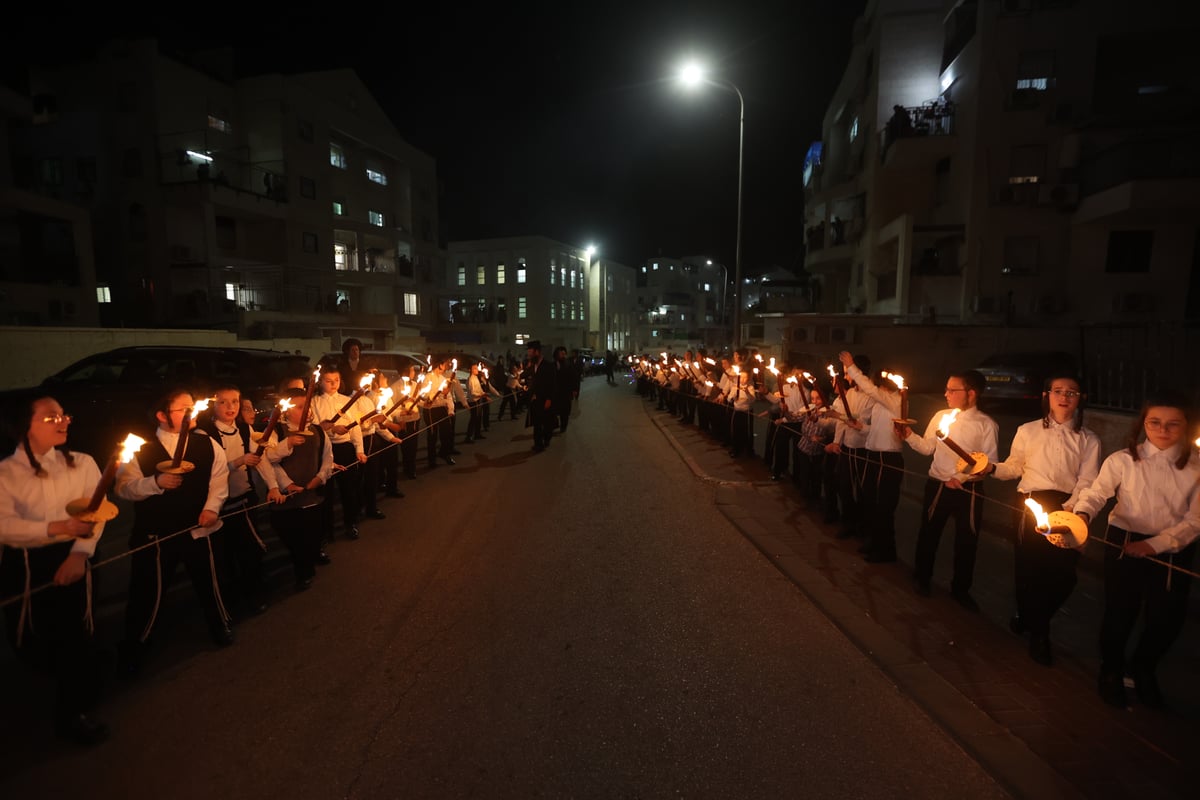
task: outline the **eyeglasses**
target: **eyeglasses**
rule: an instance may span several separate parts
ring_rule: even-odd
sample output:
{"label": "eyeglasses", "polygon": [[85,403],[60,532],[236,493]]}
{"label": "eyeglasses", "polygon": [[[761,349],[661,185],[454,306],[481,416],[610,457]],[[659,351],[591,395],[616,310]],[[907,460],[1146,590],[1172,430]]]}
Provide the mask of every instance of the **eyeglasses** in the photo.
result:
{"label": "eyeglasses", "polygon": [[946,387],[944,394],[950,394],[960,392],[965,392],[969,390],[963,388],[954,388]]}
{"label": "eyeglasses", "polygon": [[1177,420],[1171,420],[1166,422],[1156,419],[1147,419],[1144,426],[1149,430],[1175,432],[1181,430],[1184,426],[1185,422]]}
{"label": "eyeglasses", "polygon": [[1057,397],[1061,397],[1069,399],[1073,399],[1081,396],[1081,392],[1072,390],[1050,390],[1049,393]]}
{"label": "eyeglasses", "polygon": [[68,414],[57,414],[44,417],[40,420],[44,423],[48,423],[57,425],[64,422],[69,423],[73,420],[73,416]]}

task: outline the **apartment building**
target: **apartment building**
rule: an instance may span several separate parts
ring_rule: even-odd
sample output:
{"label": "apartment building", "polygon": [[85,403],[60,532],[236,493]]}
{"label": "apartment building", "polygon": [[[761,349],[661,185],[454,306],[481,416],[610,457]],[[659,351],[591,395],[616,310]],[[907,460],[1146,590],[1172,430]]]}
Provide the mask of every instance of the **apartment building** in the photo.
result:
{"label": "apartment building", "polygon": [[734,298],[726,266],[706,255],[680,257],[657,257],[649,259],[639,267],[636,285],[638,315],[634,349],[643,352],[659,352],[665,348],[677,349],[695,345],[719,349],[732,343],[726,310]]}
{"label": "apartment building", "polygon": [[852,56],[823,121],[822,141],[812,144],[804,167],[806,270],[815,278],[814,303],[820,312],[888,315],[899,321],[995,323],[1141,323],[1152,319],[1200,319],[1200,192],[1200,168],[1191,153],[1200,135],[1200,111],[1195,100],[1200,77],[1194,45],[1173,4],[1154,0],[1133,6],[1113,0],[872,0],[854,27]]}
{"label": "apartment building", "polygon": [[[30,126],[12,133],[17,185],[33,192],[77,198],[89,208],[95,229],[96,285],[102,323],[110,325],[208,327],[235,331],[245,338],[355,336],[380,348],[399,336],[415,336],[432,321],[432,292],[445,256],[438,248],[437,187],[434,159],[407,144],[359,78],[350,69],[234,79],[230,49],[202,54],[167,54],[150,39],[107,43],[92,60],[33,71],[30,92],[41,113]],[[57,185],[45,178],[58,173]]]}

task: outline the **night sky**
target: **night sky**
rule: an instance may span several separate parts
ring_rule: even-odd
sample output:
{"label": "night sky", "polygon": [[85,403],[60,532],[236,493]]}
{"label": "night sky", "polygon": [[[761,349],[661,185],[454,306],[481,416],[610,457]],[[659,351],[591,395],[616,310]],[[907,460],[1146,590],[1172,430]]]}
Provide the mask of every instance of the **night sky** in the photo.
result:
{"label": "night sky", "polygon": [[736,83],[746,98],[743,264],[746,275],[800,264],[803,193],[799,174],[807,144],[820,137],[820,120],[847,61],[852,23],[866,3],[801,0],[750,2],[647,2],[635,3],[530,2],[504,3],[347,4],[207,3],[160,9],[153,18],[118,19],[109,8],[81,5],[73,15],[58,7],[21,19],[23,34],[4,56],[8,83],[25,62],[84,53],[108,35],[157,35],[166,48],[233,44],[239,75],[353,67],[390,115],[403,137],[438,160],[444,240],[540,234],[581,246],[595,241],[602,253],[632,266],[649,256],[711,253],[733,265],[736,217],[738,104],[734,93],[710,86],[688,94],[672,82],[677,66],[689,54],[706,60],[714,75]]}

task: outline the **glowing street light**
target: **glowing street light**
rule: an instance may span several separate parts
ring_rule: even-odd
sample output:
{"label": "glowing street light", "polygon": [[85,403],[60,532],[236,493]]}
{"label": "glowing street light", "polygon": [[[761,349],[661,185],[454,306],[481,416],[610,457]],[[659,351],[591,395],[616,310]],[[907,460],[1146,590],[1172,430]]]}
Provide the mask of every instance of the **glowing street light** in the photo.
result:
{"label": "glowing street light", "polygon": [[732,343],[733,349],[739,349],[741,342],[741,294],[742,279],[741,256],[744,134],[745,104],[743,95],[736,85],[727,80],[709,78],[700,64],[693,61],[685,64],[680,70],[678,76],[680,84],[689,89],[695,88],[702,84],[712,84],[728,89],[736,94],[740,102],[738,165],[737,219],[736,231],[733,328]]}

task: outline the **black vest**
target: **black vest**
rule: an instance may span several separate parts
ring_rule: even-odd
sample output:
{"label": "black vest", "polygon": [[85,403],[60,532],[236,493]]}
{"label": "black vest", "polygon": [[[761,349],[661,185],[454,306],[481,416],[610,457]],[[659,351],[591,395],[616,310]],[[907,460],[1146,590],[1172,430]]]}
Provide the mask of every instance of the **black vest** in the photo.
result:
{"label": "black vest", "polygon": [[[208,435],[193,429],[189,434],[183,459],[195,465],[193,470],[183,475],[182,486],[136,502],[132,534],[136,536],[163,536],[196,526],[209,494],[209,486],[214,459],[213,443]],[[173,454],[167,453],[154,431],[147,439],[147,443],[138,451],[137,459],[143,475],[147,477],[155,476],[158,462],[170,460]]]}

